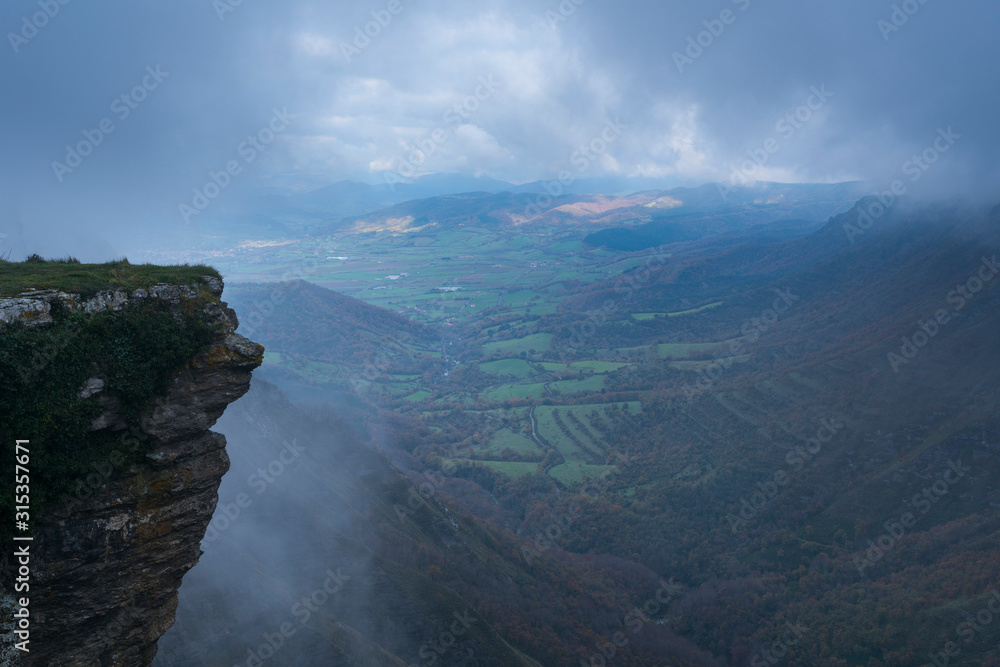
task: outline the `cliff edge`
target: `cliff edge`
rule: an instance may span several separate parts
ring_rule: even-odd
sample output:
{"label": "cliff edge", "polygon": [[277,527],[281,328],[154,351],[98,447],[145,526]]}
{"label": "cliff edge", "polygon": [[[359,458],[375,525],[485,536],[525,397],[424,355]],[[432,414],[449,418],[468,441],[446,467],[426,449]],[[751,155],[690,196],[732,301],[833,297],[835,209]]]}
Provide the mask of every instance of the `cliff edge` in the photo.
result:
{"label": "cliff edge", "polygon": [[[62,460],[74,456],[77,443],[87,459],[86,471],[64,476],[32,513],[30,593],[16,593],[30,597],[30,652],[15,651],[19,664],[128,666],[151,665],[159,638],[173,623],[181,578],[200,560],[200,544],[217,503],[219,483],[229,467],[225,437],[210,430],[227,406],[248,392],[252,371],[262,363],[264,348],[235,333],[238,324],[235,314],[221,299],[222,281],[207,275],[199,284],[184,286],[160,284],[145,289],[104,291],[87,298],[56,290],[39,290],[0,300],[0,336],[29,342],[34,335],[71,321],[75,327],[90,326],[89,318],[103,317],[97,341],[115,337],[116,318],[129,318],[119,341],[94,346],[94,358],[83,369],[85,381],[72,389],[79,403],[88,405],[81,443],[31,442],[33,465],[38,449],[61,447]],[[112,368],[116,363],[135,366],[148,336],[143,328],[154,315],[159,318],[149,331],[161,334],[174,322],[179,329],[196,320],[205,326],[195,354],[171,369],[151,395],[129,393],[133,386],[145,388],[152,380]],[[60,348],[50,342],[40,364],[25,359],[7,382],[41,383],[65,363],[77,369],[69,342]],[[8,553],[0,573],[4,601],[3,620],[8,621],[16,567]],[[23,438],[16,429],[31,430],[32,424],[5,423],[3,439]],[[51,453],[46,465],[56,468]],[[82,332],[74,329],[66,340]]]}

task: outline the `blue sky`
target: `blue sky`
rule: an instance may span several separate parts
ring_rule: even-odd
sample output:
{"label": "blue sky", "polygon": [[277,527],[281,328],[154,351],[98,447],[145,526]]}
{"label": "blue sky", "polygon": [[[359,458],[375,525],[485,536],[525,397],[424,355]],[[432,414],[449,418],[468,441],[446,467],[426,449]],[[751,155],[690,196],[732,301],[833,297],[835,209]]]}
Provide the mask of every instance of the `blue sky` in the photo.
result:
{"label": "blue sky", "polygon": [[[565,171],[582,176],[654,176],[689,182],[742,179],[805,181],[868,180],[876,187],[900,176],[914,155],[934,158],[916,190],[936,195],[990,193],[1000,180],[997,121],[1000,6],[996,2],[759,0],[673,1],[432,2],[385,0],[350,3],[244,0],[102,1],[10,0],[0,9],[3,153],[0,157],[0,226],[34,234],[45,250],[65,243],[114,249],[119,233],[178,224],[177,207],[212,179],[235,192],[266,188],[300,192],[344,179],[382,182],[387,174],[458,172],[521,182],[554,178]],[[941,129],[958,136],[946,152],[931,151]]]}

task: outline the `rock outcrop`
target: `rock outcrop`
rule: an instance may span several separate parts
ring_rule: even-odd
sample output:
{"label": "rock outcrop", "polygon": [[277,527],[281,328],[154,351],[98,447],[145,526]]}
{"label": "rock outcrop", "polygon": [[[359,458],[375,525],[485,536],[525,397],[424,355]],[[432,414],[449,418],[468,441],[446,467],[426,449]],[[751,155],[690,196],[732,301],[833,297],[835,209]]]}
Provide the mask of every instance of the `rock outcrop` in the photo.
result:
{"label": "rock outcrop", "polygon": [[[222,281],[206,282],[213,298],[199,300],[199,307],[221,325],[216,339],[175,376],[169,391],[137,419],[127,420],[118,412],[120,404],[98,376],[88,380],[80,390],[81,398],[96,396],[106,411],[91,424],[91,431],[106,429],[120,433],[120,447],[97,465],[72,498],[63,498],[36,520],[31,576],[32,626],[30,653],[21,655],[20,664],[72,666],[111,666],[134,667],[152,664],[158,638],[172,625],[182,576],[199,561],[201,541],[218,502],[217,489],[229,466],[225,437],[210,430],[226,408],[249,389],[252,371],[262,363],[263,348],[236,333],[236,314],[220,301]],[[136,299],[158,299],[179,318],[186,301],[206,296],[196,287],[159,285],[149,290],[106,292],[86,301],[60,292],[26,294],[0,302],[0,320],[40,324],[49,320],[52,303],[87,312],[118,311]],[[145,453],[143,463],[133,463],[138,447]]]}
{"label": "rock outcrop", "polygon": [[[120,311],[131,303],[151,298],[170,305],[178,305],[182,299],[196,299],[199,293],[198,286],[178,286],[163,284],[158,284],[149,289],[137,289],[130,292],[123,290],[111,290],[103,291],[88,299],[84,300],[78,295],[55,290],[40,290],[25,292],[14,298],[0,298],[0,323],[5,324],[20,322],[29,328],[52,323],[52,309],[54,305],[73,311],[82,311],[88,313],[96,313],[108,311]],[[204,279],[208,289],[217,296],[221,296],[222,282],[214,277],[205,275]]]}

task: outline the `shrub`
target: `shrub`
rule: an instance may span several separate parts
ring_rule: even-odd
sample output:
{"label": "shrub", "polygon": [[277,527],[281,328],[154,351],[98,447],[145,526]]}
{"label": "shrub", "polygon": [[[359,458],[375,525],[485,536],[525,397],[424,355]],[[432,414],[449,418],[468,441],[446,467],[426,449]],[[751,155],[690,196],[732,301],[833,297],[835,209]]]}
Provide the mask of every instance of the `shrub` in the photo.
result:
{"label": "shrub", "polygon": [[[80,400],[79,393],[87,379],[99,375],[106,380],[105,392],[114,391],[121,399],[123,416],[132,423],[155,398],[166,393],[174,374],[210,343],[216,335],[216,325],[201,314],[178,321],[159,302],[150,299],[121,311],[89,315],[55,310],[53,325],[33,330],[16,324],[0,330],[0,453],[6,463],[14,461],[15,440],[30,440],[30,481],[32,518],[47,514],[46,506],[71,491],[114,452],[122,434],[86,430],[103,409],[95,397]],[[8,475],[0,488],[0,516],[13,517],[13,475]],[[8,521],[0,525],[0,539],[8,540],[13,528]],[[141,460],[145,453],[143,447],[131,452],[132,460]]]}

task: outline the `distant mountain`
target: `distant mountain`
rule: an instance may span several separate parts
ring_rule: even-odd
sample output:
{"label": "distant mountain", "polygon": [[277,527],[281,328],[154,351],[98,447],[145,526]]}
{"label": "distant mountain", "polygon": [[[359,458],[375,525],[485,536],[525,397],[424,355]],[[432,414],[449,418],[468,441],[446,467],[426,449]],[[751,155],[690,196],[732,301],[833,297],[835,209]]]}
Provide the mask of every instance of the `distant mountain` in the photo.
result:
{"label": "distant mountain", "polygon": [[848,209],[858,199],[860,187],[852,183],[828,185],[792,185],[763,183],[750,187],[723,188],[714,184],[693,188],[645,191],[625,196],[594,194],[575,194],[556,197],[530,192],[475,192],[439,196],[403,202],[367,214],[346,218],[336,223],[336,228],[363,232],[389,229],[402,233],[430,225],[485,224],[508,228],[581,227],[596,230],[585,239],[588,244],[620,250],[634,250],[782,221],[802,221],[806,226]]}
{"label": "distant mountain", "polygon": [[361,215],[408,201],[441,196],[478,192],[493,194],[504,192],[539,195],[554,192],[560,195],[624,195],[647,190],[660,190],[678,186],[676,181],[665,179],[618,177],[577,178],[566,184],[559,184],[555,179],[535,181],[518,185],[487,177],[476,177],[460,174],[432,174],[411,180],[386,182],[371,184],[346,180],[299,195],[294,195],[290,198],[299,204],[322,211],[335,218]]}
{"label": "distant mountain", "polygon": [[819,221],[848,209],[864,192],[860,183],[818,184],[793,184],[760,183],[747,187],[734,187],[717,184],[708,184],[695,188],[677,188],[662,194],[681,202],[681,206],[655,212],[641,220],[642,224],[624,230],[617,226],[595,232],[584,239],[587,244],[616,250],[635,251],[675,242],[695,239],[714,233],[729,232],[757,225],[790,220]]}
{"label": "distant mountain", "polygon": [[[172,235],[162,232],[144,237],[136,254],[152,246],[162,247],[166,237],[168,244],[218,247],[220,237],[230,246],[247,239],[287,239],[318,232],[327,232],[362,222],[364,228],[379,228],[384,220],[425,223],[480,222],[516,225],[523,223],[584,225],[597,229],[589,244],[624,250],[639,249],[671,240],[684,240],[756,223],[787,219],[820,220],[843,210],[863,193],[856,184],[783,184],[761,183],[746,187],[725,188],[714,183],[696,187],[670,187],[676,184],[662,179],[611,177],[577,179],[565,185],[549,180],[517,185],[496,179],[455,174],[434,174],[403,182],[369,184],[346,180],[305,193],[294,192],[288,185],[252,189],[236,185],[204,210],[193,210]],[[720,224],[721,218],[708,225],[700,218],[729,213],[733,225]],[[619,235],[620,224],[648,226]],[[684,216],[695,233],[673,220]],[[615,231],[601,235],[601,225]]]}
{"label": "distant mountain", "polygon": [[[291,197],[296,201],[305,205],[332,211],[350,205],[383,207],[410,200],[444,195],[477,192],[497,193],[506,191],[516,193],[546,193],[556,190],[555,179],[539,180],[518,185],[484,176],[478,177],[460,174],[438,173],[411,179],[400,179],[395,175],[375,184],[346,180],[299,195]],[[679,186],[678,182],[666,179],[617,177],[612,176],[574,179],[569,183],[557,186],[562,194],[594,194],[623,195],[645,190],[664,189]]]}
{"label": "distant mountain", "polygon": [[432,197],[470,192],[481,192],[494,193],[512,190],[516,185],[486,177],[479,178],[457,174],[433,174],[406,182],[381,183],[375,185],[350,181],[344,181],[292,198],[300,204],[321,210],[336,218],[361,215],[407,201]]}
{"label": "distant mountain", "polygon": [[427,225],[455,226],[461,224],[483,224],[491,226],[512,226],[524,221],[524,212],[534,202],[534,195],[527,194],[471,192],[462,194],[436,196],[431,198],[408,201],[368,214],[344,219],[338,224],[338,228],[359,231],[374,231],[389,229],[405,232]]}
{"label": "distant mountain", "polygon": [[509,188],[514,193],[549,193],[556,192],[560,194],[598,194],[622,196],[638,192],[652,190],[664,190],[678,187],[682,184],[675,179],[638,177],[604,176],[605,177],[576,178],[567,184],[559,183],[554,179],[534,181]]}

